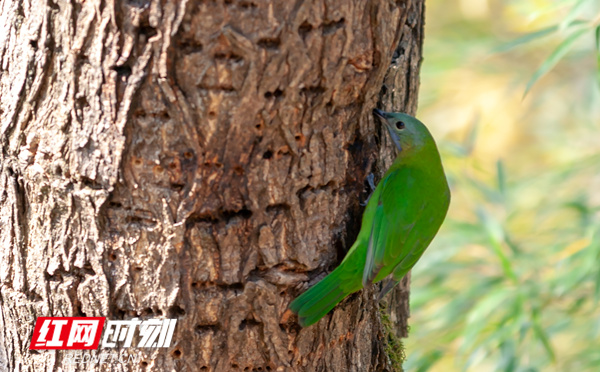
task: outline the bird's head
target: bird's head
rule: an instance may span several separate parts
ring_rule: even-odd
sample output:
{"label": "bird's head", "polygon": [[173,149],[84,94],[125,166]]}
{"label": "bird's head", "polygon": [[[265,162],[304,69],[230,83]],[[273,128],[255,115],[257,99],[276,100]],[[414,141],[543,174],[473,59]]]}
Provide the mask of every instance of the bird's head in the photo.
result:
{"label": "bird's head", "polygon": [[400,152],[407,153],[412,153],[417,152],[433,142],[433,139],[426,126],[417,119],[407,114],[397,112],[389,113],[378,109],[374,109],[373,114],[380,119],[382,123],[386,126],[394,143]]}

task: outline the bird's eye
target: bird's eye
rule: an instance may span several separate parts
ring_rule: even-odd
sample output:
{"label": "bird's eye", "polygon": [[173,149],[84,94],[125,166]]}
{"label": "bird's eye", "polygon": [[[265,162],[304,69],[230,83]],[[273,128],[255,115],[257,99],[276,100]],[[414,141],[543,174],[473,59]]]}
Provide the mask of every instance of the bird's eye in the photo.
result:
{"label": "bird's eye", "polygon": [[401,130],[405,128],[405,126],[404,122],[400,121],[397,121],[395,125],[398,130]]}

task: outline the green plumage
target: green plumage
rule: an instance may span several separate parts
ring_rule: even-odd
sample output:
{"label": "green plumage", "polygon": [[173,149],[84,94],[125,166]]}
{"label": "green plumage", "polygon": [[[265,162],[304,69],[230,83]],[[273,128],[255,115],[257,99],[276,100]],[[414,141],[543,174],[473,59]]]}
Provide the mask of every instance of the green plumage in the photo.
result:
{"label": "green plumage", "polygon": [[340,265],[326,277],[297,298],[290,305],[290,309],[297,314],[301,325],[308,326],[318,321],[346,296],[359,290],[369,283],[378,282],[391,275],[390,280],[381,293],[380,298],[396,285],[419,259],[438,231],[446,215],[450,200],[450,193],[437,147],[431,135],[423,123],[408,115],[400,113],[388,113],[378,110],[373,111],[387,127],[392,139],[399,151],[396,159],[377,186],[370,198],[363,215],[361,229],[355,242]]}

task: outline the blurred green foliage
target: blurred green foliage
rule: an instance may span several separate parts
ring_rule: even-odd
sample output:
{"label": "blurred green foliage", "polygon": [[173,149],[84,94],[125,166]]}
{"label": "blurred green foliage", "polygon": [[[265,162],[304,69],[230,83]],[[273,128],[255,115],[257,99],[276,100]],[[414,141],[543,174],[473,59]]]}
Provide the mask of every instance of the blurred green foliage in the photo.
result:
{"label": "blurred green foliage", "polygon": [[442,0],[426,0],[427,12],[426,33],[419,116],[431,129],[439,143],[453,194],[449,215],[436,240],[413,270],[411,292],[411,331],[405,345],[408,358],[404,365],[405,371],[600,371],[600,0],[459,0],[450,4]]}

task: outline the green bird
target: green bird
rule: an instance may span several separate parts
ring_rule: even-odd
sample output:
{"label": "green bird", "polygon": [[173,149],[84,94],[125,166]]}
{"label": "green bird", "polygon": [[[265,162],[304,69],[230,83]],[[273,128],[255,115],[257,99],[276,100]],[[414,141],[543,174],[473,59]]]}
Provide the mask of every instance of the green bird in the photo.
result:
{"label": "green bird", "polygon": [[372,111],[385,125],[398,151],[398,155],[371,195],[364,211],[360,231],[356,240],[339,266],[322,280],[294,300],[288,308],[298,315],[299,323],[304,327],[314,324],[331,310],[343,299],[350,294],[358,291],[368,284],[378,282],[391,275],[380,294],[379,300],[399,282],[416,263],[435,236],[444,220],[450,203],[450,192],[435,141],[425,125],[415,118],[403,113],[389,113],[376,109]]}

